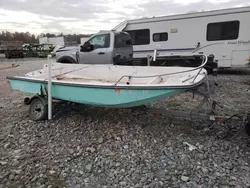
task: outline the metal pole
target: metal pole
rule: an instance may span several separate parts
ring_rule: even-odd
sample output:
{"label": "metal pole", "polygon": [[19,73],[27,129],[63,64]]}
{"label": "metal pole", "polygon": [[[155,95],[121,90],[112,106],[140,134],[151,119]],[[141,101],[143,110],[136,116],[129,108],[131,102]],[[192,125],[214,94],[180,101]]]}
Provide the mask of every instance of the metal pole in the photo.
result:
{"label": "metal pole", "polygon": [[154,50],[153,61],[156,61],[157,51],[158,50]]}
{"label": "metal pole", "polygon": [[147,66],[150,66],[150,57],[151,56],[147,55]]}
{"label": "metal pole", "polygon": [[48,56],[48,119],[51,120],[52,118],[52,93],[51,95],[52,89],[52,80],[51,73],[52,75],[51,71],[52,72],[51,57],[53,56],[49,55]]}

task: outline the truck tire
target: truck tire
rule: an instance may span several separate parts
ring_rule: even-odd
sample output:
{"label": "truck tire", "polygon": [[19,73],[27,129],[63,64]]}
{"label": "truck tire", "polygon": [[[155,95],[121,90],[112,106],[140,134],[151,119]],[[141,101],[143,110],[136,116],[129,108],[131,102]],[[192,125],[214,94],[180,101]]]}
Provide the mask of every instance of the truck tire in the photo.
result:
{"label": "truck tire", "polygon": [[57,62],[62,63],[68,63],[71,64],[69,63],[73,64],[77,64],[76,59],[75,61],[72,57],[68,56],[64,56],[60,58]]}

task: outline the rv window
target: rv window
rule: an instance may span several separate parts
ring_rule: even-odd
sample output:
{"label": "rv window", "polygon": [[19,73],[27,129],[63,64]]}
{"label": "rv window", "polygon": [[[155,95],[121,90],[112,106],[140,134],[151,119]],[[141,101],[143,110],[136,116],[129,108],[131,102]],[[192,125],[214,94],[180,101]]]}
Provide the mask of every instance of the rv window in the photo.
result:
{"label": "rv window", "polygon": [[154,33],[153,36],[153,41],[156,42],[163,41],[167,41],[168,39],[168,33],[166,32],[162,33]]}
{"label": "rv window", "polygon": [[150,33],[149,29],[145,29],[141,30],[135,30],[125,31],[129,33],[131,38],[133,46],[134,45],[145,45],[150,43]]}
{"label": "rv window", "polygon": [[129,34],[123,33],[118,33],[120,34],[115,34],[115,40],[114,47],[117,48],[127,47],[132,45],[131,39]]}
{"label": "rv window", "polygon": [[207,41],[228,40],[233,40],[238,38],[239,32],[239,28],[240,22],[238,21],[229,21],[231,22],[227,22],[209,23],[207,26]]}

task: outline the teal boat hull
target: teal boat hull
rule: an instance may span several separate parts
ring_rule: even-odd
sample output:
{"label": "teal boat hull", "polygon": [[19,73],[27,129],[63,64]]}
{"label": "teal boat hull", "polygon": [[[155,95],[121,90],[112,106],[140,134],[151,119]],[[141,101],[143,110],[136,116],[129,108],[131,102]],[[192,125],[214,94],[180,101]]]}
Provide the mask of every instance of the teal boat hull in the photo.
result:
{"label": "teal boat hull", "polygon": [[[95,106],[113,108],[126,108],[139,106],[143,105],[168,98],[168,97],[176,95],[186,91],[182,88],[166,89],[142,89],[116,88],[88,87],[69,85],[64,85],[52,83],[52,98],[67,101]],[[47,82],[40,83],[27,80],[9,79],[9,82],[13,90],[18,90],[26,93],[33,94],[37,94],[41,95],[46,94]]]}

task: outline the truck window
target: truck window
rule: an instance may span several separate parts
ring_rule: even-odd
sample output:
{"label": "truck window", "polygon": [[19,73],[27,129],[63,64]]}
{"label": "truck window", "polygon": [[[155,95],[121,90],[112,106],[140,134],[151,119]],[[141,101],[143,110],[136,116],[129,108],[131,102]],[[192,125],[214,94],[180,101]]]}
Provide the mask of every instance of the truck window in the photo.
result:
{"label": "truck window", "polygon": [[150,43],[150,30],[148,29],[144,29],[140,30],[133,30],[125,31],[129,33],[131,38],[132,44],[133,45],[146,45]]}
{"label": "truck window", "polygon": [[114,47],[117,48],[127,47],[132,45],[132,42],[129,34],[123,33],[118,33],[120,34],[115,34],[115,40]]}
{"label": "truck window", "polygon": [[97,35],[90,39],[89,42],[91,44],[94,46],[94,49],[103,48],[108,48],[110,45],[110,34],[103,34],[101,35]]}
{"label": "truck window", "polygon": [[230,22],[225,22],[209,23],[207,26],[207,41],[228,40],[234,40],[238,38],[239,32],[239,28],[240,22],[238,21],[228,21]]}
{"label": "truck window", "polygon": [[154,33],[153,36],[153,40],[154,42],[167,41],[168,39],[168,33],[166,32],[162,32],[164,33]]}

